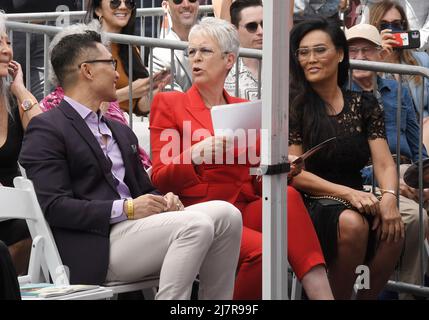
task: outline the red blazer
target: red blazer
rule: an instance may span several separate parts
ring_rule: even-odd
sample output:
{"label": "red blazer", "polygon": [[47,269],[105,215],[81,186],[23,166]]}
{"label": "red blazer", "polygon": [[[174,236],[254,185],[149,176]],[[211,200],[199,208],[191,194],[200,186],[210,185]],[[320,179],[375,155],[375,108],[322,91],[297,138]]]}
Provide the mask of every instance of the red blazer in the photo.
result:
{"label": "red blazer", "polygon": [[[153,168],[152,181],[156,187],[163,192],[173,192],[178,195],[185,206],[211,200],[224,200],[234,204],[237,200],[249,202],[259,198],[258,191],[253,177],[249,175],[249,166],[236,164],[229,165],[205,164],[194,166],[190,161],[190,146],[202,140],[207,137],[198,137],[198,140],[192,141],[191,136],[197,129],[205,129],[209,136],[214,135],[210,111],[205,105],[196,86],[192,86],[186,93],[176,92],[170,92],[160,93],[155,96],[151,109],[150,122],[150,132]],[[223,95],[228,103],[237,103],[245,100],[229,96],[225,90]],[[161,161],[166,155],[170,157]],[[172,129],[170,132],[164,129]]]}

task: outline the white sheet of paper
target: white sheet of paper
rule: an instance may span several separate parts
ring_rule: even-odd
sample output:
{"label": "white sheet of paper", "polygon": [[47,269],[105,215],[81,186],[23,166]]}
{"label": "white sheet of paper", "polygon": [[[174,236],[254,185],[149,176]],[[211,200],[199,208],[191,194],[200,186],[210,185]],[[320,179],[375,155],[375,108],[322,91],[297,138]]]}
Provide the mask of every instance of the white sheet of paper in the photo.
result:
{"label": "white sheet of paper", "polygon": [[224,133],[230,130],[234,131],[239,130],[243,130],[247,131],[252,129],[258,131],[261,129],[262,107],[262,100],[255,101],[232,104],[213,106],[211,110],[212,123],[216,135],[221,132]]}

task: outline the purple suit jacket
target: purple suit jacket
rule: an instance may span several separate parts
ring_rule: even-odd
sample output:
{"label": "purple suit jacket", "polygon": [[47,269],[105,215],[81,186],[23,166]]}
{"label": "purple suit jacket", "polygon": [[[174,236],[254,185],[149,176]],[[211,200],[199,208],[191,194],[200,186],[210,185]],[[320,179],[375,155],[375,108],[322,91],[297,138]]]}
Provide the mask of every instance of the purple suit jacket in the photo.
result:
{"label": "purple suit jacket", "polygon": [[[19,161],[26,171],[28,178],[33,181],[39,202],[53,233],[63,264],[69,268],[71,283],[103,284],[106,277],[109,259],[110,218],[113,201],[120,198],[116,188],[115,179],[110,171],[111,166],[94,136],[82,118],[66,101],[62,101],[59,107],[42,114],[32,119],[25,134]],[[116,121],[105,119],[121,151],[126,172],[124,181],[129,188],[133,198],[149,193],[160,194],[153,186],[140,161],[138,150],[138,140],[130,128]]]}

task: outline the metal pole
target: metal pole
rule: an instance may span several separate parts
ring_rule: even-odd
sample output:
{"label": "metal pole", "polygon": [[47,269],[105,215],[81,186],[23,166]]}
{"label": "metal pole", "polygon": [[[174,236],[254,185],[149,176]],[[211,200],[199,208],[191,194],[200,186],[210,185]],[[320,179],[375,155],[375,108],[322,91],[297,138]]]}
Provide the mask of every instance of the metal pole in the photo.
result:
{"label": "metal pole", "polygon": [[240,96],[239,91],[239,79],[240,67],[240,63],[244,63],[243,62],[240,58],[237,57],[237,61],[235,67],[235,96],[238,97]]}
{"label": "metal pole", "polygon": [[[142,17],[142,23],[143,35],[140,36],[143,37],[146,32],[146,18],[144,17]],[[146,47],[145,45],[141,45],[141,53],[142,61],[144,61],[144,58],[146,54]]]}
{"label": "metal pole", "polygon": [[429,288],[427,287],[401,282],[388,281],[386,285],[386,289],[389,290],[403,293],[414,294],[420,296],[429,297]]}
{"label": "metal pole", "polygon": [[[264,107],[262,114],[262,159],[261,164],[266,165],[278,164],[287,160],[288,132],[289,82],[289,15],[284,13],[289,13],[290,0],[273,0],[264,2],[264,35],[263,59],[262,98]],[[287,174],[268,176],[263,176],[263,299],[278,300],[288,299],[288,290],[287,273],[288,269],[287,254],[287,214],[286,202]]]}
{"label": "metal pole", "polygon": [[423,143],[423,120],[424,98],[424,91],[425,77],[421,77],[422,79],[421,102],[419,108],[419,115],[420,113],[419,122],[420,131],[419,146],[419,220],[420,224],[419,233],[420,255],[420,268],[421,285],[424,286],[425,264],[424,260],[425,254],[425,239],[424,235],[425,233],[425,229],[423,215],[423,203],[424,205],[423,196]]}
{"label": "metal pole", "polygon": [[157,16],[156,19],[156,24],[157,24],[155,32],[155,37],[159,38],[160,33],[162,26],[163,16]]}
{"label": "metal pole", "polygon": [[[372,92],[378,92],[377,96],[376,97],[378,101],[378,103],[382,105],[383,101],[382,100],[381,93],[379,92],[378,83],[377,79],[378,77],[376,73],[374,73],[373,76],[374,87],[374,91]],[[374,167],[375,166],[371,165],[372,167],[372,180],[371,178],[372,184],[372,193],[375,194],[376,194],[376,187],[377,185],[375,176]],[[352,80],[352,71],[350,71],[350,85],[349,89],[351,90],[352,86],[351,84]]]}
{"label": "metal pole", "polygon": [[262,61],[260,58],[258,68],[258,99],[261,99],[262,91]]}
{"label": "metal pole", "polygon": [[149,69],[150,75],[150,83],[149,100],[149,104],[151,104],[153,97],[153,84],[154,86],[153,77],[153,47],[150,47],[150,71]]}
{"label": "metal pole", "polygon": [[50,89],[49,82],[49,58],[47,52],[48,54],[50,40],[49,39],[48,35],[44,34],[44,53],[45,51],[44,58],[44,96],[46,97],[49,93]]}
{"label": "metal pole", "polygon": [[[155,37],[154,31],[155,27],[154,15],[153,17],[152,15],[151,19],[152,29],[151,31],[152,37]],[[152,8],[156,7],[155,6],[155,0],[152,0]]]}
{"label": "metal pole", "polygon": [[[6,14],[8,21],[39,21],[43,22],[48,21],[55,21],[59,17],[64,17],[62,16],[70,17],[70,20],[74,21],[83,19],[85,17],[86,11],[71,11],[63,12],[57,11],[59,12],[49,12],[27,13],[20,13]],[[163,8],[159,7],[149,8],[137,9],[136,14],[136,18],[141,17],[147,17],[160,16],[164,14]],[[199,6],[199,14],[212,13],[213,11],[212,6]]]}
{"label": "metal pole", "polygon": [[[397,112],[396,116],[397,126],[397,131],[396,152],[396,157],[397,155],[396,163],[396,167],[398,175],[398,179],[399,178],[400,170],[400,161],[401,149],[400,145],[401,133],[401,122],[402,100],[402,77],[403,76],[399,75],[398,83],[397,102]],[[397,186],[396,194],[400,196],[400,191],[399,180]],[[398,196],[397,199],[397,205],[399,209],[400,203],[400,197]]]}
{"label": "metal pole", "polygon": [[129,102],[129,125],[132,130],[133,126],[133,95],[132,91],[133,73],[133,62],[132,45],[128,45],[128,54],[129,58],[128,69],[129,70],[128,75],[128,80],[129,90],[128,94]]}
{"label": "metal pole", "polygon": [[171,73],[171,88],[172,92],[174,90],[175,76],[175,58],[174,49],[171,49],[170,54],[171,54],[170,58],[171,64],[170,63],[171,67],[170,71]]}
{"label": "metal pole", "polygon": [[31,68],[30,61],[30,45],[31,40],[30,37],[31,37],[30,33],[26,33],[26,58],[25,56],[26,62],[26,86],[30,92],[31,90],[31,71],[30,66]]}

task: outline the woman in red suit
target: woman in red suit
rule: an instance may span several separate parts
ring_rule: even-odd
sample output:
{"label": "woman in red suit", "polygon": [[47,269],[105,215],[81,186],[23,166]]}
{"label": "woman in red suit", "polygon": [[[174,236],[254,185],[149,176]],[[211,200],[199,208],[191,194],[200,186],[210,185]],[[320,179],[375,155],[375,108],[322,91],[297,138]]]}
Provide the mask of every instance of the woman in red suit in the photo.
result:
{"label": "woman in red suit", "polygon": [[[188,52],[194,84],[186,93],[174,92],[161,93],[155,96],[152,106],[150,119],[151,141],[153,164],[152,182],[163,192],[171,191],[177,194],[185,206],[215,199],[228,201],[238,207],[242,213],[244,226],[234,295],[234,299],[260,299],[262,294],[262,205],[260,188],[249,173],[249,166],[245,164],[212,164],[216,153],[223,155],[228,148],[230,141],[224,137],[214,135],[210,111],[211,106],[241,102],[245,100],[229,96],[223,88],[226,76],[235,63],[238,52],[239,44],[237,31],[233,26],[222,20],[214,18],[205,18],[190,31]],[[299,193],[292,188],[288,188],[288,214],[289,260],[310,299],[332,299],[332,293],[327,279],[324,258],[312,224]]]}

